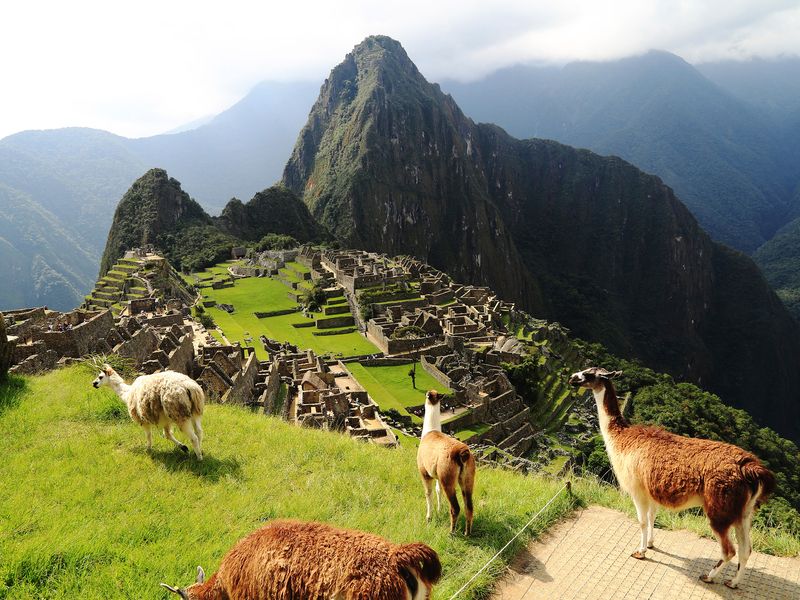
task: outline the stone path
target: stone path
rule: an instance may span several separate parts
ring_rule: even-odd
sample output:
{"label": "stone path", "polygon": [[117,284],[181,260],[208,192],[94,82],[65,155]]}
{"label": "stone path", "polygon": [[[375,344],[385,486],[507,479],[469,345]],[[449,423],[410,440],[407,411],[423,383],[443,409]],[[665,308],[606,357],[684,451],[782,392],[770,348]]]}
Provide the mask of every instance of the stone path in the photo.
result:
{"label": "stone path", "polygon": [[498,600],[585,599],[656,599],[673,600],[725,599],[740,600],[800,599],[800,559],[775,557],[755,552],[750,557],[745,575],[738,590],[731,590],[720,583],[735,575],[737,557],[724,570],[719,583],[711,585],[699,581],[698,575],[709,571],[719,558],[719,547],[717,543],[686,531],[668,531],[657,529],[655,533],[655,548],[647,551],[647,560],[641,561],[629,557],[639,542],[639,527],[635,520],[617,511],[593,506],[555,527],[539,541],[533,543],[513,561],[508,573],[498,584],[492,598]]}

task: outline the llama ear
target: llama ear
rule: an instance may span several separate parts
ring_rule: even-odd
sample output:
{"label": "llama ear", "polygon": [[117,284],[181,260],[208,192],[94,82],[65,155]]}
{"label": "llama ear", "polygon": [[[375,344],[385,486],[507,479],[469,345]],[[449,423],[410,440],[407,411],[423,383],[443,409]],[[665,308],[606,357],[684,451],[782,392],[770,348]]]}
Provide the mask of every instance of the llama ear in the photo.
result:
{"label": "llama ear", "polygon": [[163,582],[159,584],[159,585],[165,588],[171,592],[175,594],[180,596],[183,600],[189,600],[188,596],[184,590],[177,588],[175,588]]}
{"label": "llama ear", "polygon": [[608,372],[600,373],[599,375],[600,379],[610,380],[618,377],[622,375],[623,371],[611,371],[613,372]]}
{"label": "llama ear", "polygon": [[107,363],[103,365],[103,369],[102,369],[105,374],[110,376],[112,374],[113,370],[111,366]]}
{"label": "llama ear", "polygon": [[204,571],[201,566],[197,566],[197,579],[195,583],[200,584],[204,583],[205,579],[205,575]]}

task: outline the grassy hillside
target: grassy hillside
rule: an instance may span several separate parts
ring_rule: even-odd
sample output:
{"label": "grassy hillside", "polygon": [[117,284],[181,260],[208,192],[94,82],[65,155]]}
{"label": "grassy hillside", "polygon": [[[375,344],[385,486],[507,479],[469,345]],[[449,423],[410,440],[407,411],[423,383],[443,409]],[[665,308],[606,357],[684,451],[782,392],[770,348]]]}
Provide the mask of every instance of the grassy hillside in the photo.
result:
{"label": "grassy hillside", "polygon": [[[118,400],[108,390],[95,391],[90,385],[93,374],[78,366],[41,377],[15,380],[0,391],[0,452],[5,457],[0,476],[0,598],[165,598],[159,582],[190,584],[197,564],[213,572],[227,549],[242,536],[274,517],[317,519],[376,532],[396,541],[423,540],[439,551],[445,574],[435,597],[448,598],[475,572],[555,493],[562,483],[483,468],[477,477],[475,534],[470,538],[448,535],[448,517],[443,511],[430,527],[425,525],[423,491],[416,472],[413,448],[391,451],[358,443],[345,436],[313,430],[304,430],[234,407],[208,406],[204,421],[206,458],[201,464],[179,452],[168,441],[156,436],[152,454],[146,453],[144,433],[129,420]],[[571,502],[564,495],[547,512],[545,523],[568,511]],[[475,597],[501,569],[499,564],[464,598]],[[510,550],[520,550],[522,538]]]}

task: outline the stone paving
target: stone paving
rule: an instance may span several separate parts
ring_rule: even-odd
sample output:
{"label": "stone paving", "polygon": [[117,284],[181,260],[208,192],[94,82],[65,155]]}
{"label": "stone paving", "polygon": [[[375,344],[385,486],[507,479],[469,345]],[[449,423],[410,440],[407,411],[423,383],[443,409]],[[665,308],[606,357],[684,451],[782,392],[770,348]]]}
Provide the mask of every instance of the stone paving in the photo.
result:
{"label": "stone paving", "polygon": [[716,585],[705,584],[698,579],[699,574],[709,571],[719,558],[719,547],[717,543],[686,531],[668,531],[657,529],[655,533],[655,548],[647,551],[647,560],[641,561],[631,558],[630,553],[639,545],[639,525],[625,514],[605,508],[593,506],[555,527],[539,541],[533,543],[513,561],[508,573],[498,584],[492,599],[498,600],[586,599],[597,600],[649,599],[680,600],[719,599],[743,600],[800,599],[800,559],[775,557],[754,552],[748,561],[747,570],[738,590],[731,590],[720,583],[736,574],[737,557],[728,565]]}

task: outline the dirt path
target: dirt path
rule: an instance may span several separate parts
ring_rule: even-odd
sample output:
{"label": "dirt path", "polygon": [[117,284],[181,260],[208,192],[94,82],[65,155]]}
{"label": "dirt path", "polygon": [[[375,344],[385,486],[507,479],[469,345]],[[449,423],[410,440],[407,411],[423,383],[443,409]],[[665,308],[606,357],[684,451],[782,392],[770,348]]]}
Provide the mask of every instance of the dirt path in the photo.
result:
{"label": "dirt path", "polygon": [[752,554],[747,565],[747,571],[738,590],[730,590],[720,582],[735,575],[737,559],[727,566],[719,583],[711,585],[699,581],[698,576],[711,568],[719,558],[719,547],[717,543],[686,531],[668,531],[657,529],[655,535],[655,549],[648,551],[646,560],[640,561],[629,556],[639,543],[639,528],[636,522],[625,514],[605,508],[593,506],[555,527],[540,540],[531,544],[512,564],[506,577],[500,581],[492,598],[497,600],[585,599],[600,600],[644,599],[685,600],[714,599],[749,600],[800,599],[800,559],[775,557],[759,553]]}

